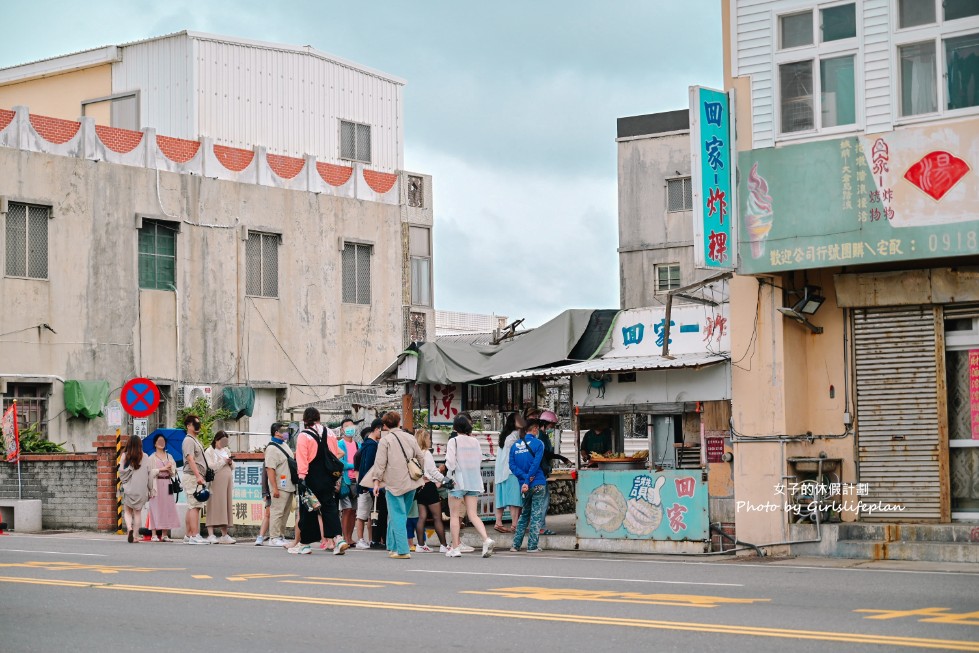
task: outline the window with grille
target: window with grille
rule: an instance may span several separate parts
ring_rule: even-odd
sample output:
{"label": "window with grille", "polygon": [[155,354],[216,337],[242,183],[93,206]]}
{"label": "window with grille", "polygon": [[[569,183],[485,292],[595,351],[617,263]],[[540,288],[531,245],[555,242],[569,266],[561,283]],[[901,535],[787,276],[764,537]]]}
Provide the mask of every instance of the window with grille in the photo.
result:
{"label": "window with grille", "polygon": [[668,212],[692,211],[692,184],[690,176],[676,179],[667,179]]}
{"label": "window with grille", "polygon": [[367,163],[371,163],[371,126],[342,120],[340,124],[340,158]]}
{"label": "window with grille", "polygon": [[246,243],[246,294],[252,296],[277,298],[278,294],[278,249],[281,237],[277,234],[262,233],[250,231]]}
{"label": "window with grille", "polygon": [[46,437],[48,432],[47,427],[47,409],[48,397],[51,392],[51,384],[15,383],[8,383],[6,392],[3,396],[2,409],[4,413],[16,398],[17,404],[18,427],[21,433],[31,426],[36,425],[40,432]]}
{"label": "window with grille", "polygon": [[138,235],[138,253],[139,285],[143,289],[175,290],[176,237],[177,231],[171,222],[144,219]]}
{"label": "window with grille", "polygon": [[422,208],[424,207],[423,187],[423,178],[416,176],[408,176],[407,202],[409,207]]}
{"label": "window with grille", "polygon": [[667,265],[658,265],[655,267],[656,275],[656,288],[657,292],[666,292],[680,287],[681,279],[680,268],[680,264],[669,264]]}
{"label": "window with grille", "polygon": [[48,279],[48,223],[51,210],[47,207],[10,202],[6,216],[6,275],[13,277]]}
{"label": "window with grille", "polygon": [[343,303],[371,304],[371,265],[372,245],[353,243],[345,243],[342,255],[342,299]]}
{"label": "window with grille", "polygon": [[409,241],[411,269],[411,301],[413,305],[426,306],[432,306],[431,278],[431,261],[430,230],[427,228],[411,226],[409,230]]}

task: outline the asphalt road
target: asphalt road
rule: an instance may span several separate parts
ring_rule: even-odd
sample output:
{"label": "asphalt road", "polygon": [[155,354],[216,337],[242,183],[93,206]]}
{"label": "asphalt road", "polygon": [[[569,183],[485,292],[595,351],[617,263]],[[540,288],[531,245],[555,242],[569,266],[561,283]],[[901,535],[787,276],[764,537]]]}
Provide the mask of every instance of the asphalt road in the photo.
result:
{"label": "asphalt road", "polygon": [[453,560],[438,554],[414,554],[410,560],[390,560],[383,551],[351,551],[341,557],[317,551],[311,556],[292,556],[282,550],[250,545],[127,544],[121,537],[94,534],[0,535],[0,651],[232,651],[537,651],[804,651],[979,650],[979,567],[916,563],[858,564],[853,561],[700,559],[545,552],[539,555],[499,553],[486,560],[473,553]]}

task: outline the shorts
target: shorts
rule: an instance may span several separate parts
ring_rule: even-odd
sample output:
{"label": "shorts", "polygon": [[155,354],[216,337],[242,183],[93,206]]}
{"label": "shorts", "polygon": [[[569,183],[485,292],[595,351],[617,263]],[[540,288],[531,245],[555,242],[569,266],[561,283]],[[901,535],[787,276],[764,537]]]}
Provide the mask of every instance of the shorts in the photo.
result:
{"label": "shorts", "polygon": [[416,491],[415,498],[419,504],[427,506],[439,503],[440,499],[439,493],[434,482],[429,481],[421,488]]}
{"label": "shorts", "polygon": [[338,503],[339,510],[349,510],[354,508],[354,499],[349,496],[345,497],[339,498]]}
{"label": "shorts", "polygon": [[373,505],[373,495],[369,492],[364,492],[359,495],[357,501],[357,506],[356,519],[363,521],[369,520]]}
{"label": "shorts", "polygon": [[196,477],[192,474],[181,474],[181,484],[184,490],[185,498],[187,505],[189,509],[199,509],[205,506],[207,502],[200,502],[195,499],[192,493],[197,490],[198,486]]}
{"label": "shorts", "polygon": [[467,496],[479,496],[482,492],[476,491],[456,490],[454,489],[449,491],[449,496],[455,498],[460,499]]}

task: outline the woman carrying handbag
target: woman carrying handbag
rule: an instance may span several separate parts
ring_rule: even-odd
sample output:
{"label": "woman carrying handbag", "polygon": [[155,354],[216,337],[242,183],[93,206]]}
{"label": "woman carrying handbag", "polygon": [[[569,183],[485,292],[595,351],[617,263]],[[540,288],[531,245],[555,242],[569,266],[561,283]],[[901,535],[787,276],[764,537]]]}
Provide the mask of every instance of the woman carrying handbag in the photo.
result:
{"label": "woman carrying handbag", "polygon": [[149,457],[152,468],[157,470],[156,489],[156,495],[149,500],[149,527],[153,533],[152,542],[171,542],[170,534],[171,529],[179,528],[180,524],[179,518],[176,508],[176,500],[181,488],[177,476],[177,467],[174,459],[166,450],[166,438],[164,434],[158,433],[153,437],[154,451]]}

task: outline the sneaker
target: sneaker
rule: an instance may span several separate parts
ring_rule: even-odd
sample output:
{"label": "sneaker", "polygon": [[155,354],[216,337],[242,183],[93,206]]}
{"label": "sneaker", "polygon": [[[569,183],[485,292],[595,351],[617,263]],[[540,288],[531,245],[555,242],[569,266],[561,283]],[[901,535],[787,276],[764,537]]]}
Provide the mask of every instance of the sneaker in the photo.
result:
{"label": "sneaker", "polygon": [[420,552],[431,553],[432,549],[426,545],[425,546],[424,544],[417,547],[416,546],[416,551]]}
{"label": "sneaker", "polygon": [[155,535],[154,534],[151,538],[151,542],[160,542],[161,540]]}
{"label": "sneaker", "polygon": [[528,548],[527,553],[541,553],[543,549],[537,548],[533,549],[529,549]]}
{"label": "sneaker", "polygon": [[412,555],[408,554],[399,554],[395,552],[392,552],[389,554],[389,558],[398,559],[410,559]]}
{"label": "sneaker", "polygon": [[446,557],[462,557],[462,552],[461,547],[457,549],[450,549],[445,553]]}
{"label": "sneaker", "polygon": [[193,536],[197,544],[202,544],[206,545],[212,543],[210,538],[205,539],[199,534]]}
{"label": "sneaker", "polygon": [[461,544],[459,548],[459,552],[460,551],[463,553],[469,553],[474,552],[474,548],[465,544]]}
{"label": "sneaker", "polygon": [[264,536],[260,535],[258,536],[257,536],[254,544],[257,546],[262,546],[266,539]]}
{"label": "sneaker", "polygon": [[345,540],[340,539],[337,542],[333,551],[333,555],[337,556],[344,555],[349,546]]}
{"label": "sneaker", "polygon": [[162,542],[172,542],[173,540],[168,536],[167,535],[163,535],[160,539],[159,541]]}
{"label": "sneaker", "polygon": [[212,532],[206,539],[206,541],[210,544],[214,544],[218,543],[218,539]]}
{"label": "sneaker", "polygon": [[320,549],[323,550],[327,550],[327,543],[325,542],[321,542],[319,546]]}
{"label": "sneaker", "polygon": [[222,538],[217,539],[217,543],[222,544],[234,544],[238,541],[227,534],[220,537]]}
{"label": "sneaker", "polygon": [[520,551],[520,549],[516,547],[510,547],[509,551],[513,553],[516,553]]}
{"label": "sneaker", "polygon": [[482,557],[485,558],[492,556],[495,546],[495,542],[491,539],[487,539],[483,542],[482,551]]}
{"label": "sneaker", "polygon": [[409,551],[411,552],[415,552],[417,548],[416,545],[413,544],[409,546]]}
{"label": "sneaker", "polygon": [[359,550],[365,550],[370,549],[370,544],[366,540],[362,539],[357,541],[354,547]]}
{"label": "sneaker", "polygon": [[198,542],[196,538],[189,536],[184,536],[183,541],[184,544],[195,545],[201,543],[199,542]]}
{"label": "sneaker", "polygon": [[298,545],[288,548],[287,551],[290,554],[298,555],[299,554],[308,554],[311,552],[309,546],[307,545],[298,544]]}
{"label": "sneaker", "polygon": [[283,538],[275,538],[267,541],[267,545],[274,547],[284,547],[289,543]]}
{"label": "sneaker", "polygon": [[382,543],[378,542],[373,542],[369,545],[371,549],[386,549],[386,545]]}
{"label": "sneaker", "polygon": [[445,545],[440,545],[439,548],[439,553],[444,553],[442,554],[448,553],[450,549]]}

